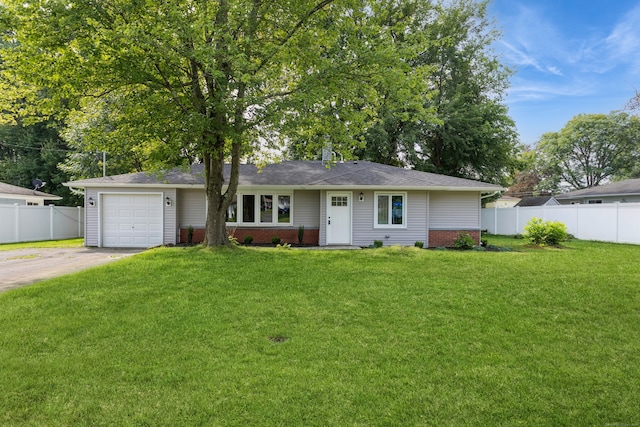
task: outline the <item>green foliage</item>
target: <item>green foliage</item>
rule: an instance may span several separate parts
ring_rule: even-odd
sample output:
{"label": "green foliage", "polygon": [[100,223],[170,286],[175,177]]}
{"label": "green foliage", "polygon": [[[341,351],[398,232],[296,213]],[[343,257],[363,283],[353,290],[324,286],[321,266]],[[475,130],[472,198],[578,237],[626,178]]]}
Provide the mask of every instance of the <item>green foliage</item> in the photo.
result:
{"label": "green foliage", "polygon": [[47,183],[41,191],[59,196],[64,199],[54,202],[58,205],[72,206],[81,205],[81,198],[71,193],[69,189],[61,184],[69,180],[69,176],[65,171],[57,169],[58,164],[63,161],[67,152],[67,146],[58,133],[59,123],[52,120],[32,124],[16,123],[0,125],[0,181],[25,188],[32,189],[32,180],[37,178]]}
{"label": "green foliage", "polygon": [[193,240],[193,236],[194,230],[192,226],[190,224],[187,229],[187,242],[188,244],[192,244]]}
{"label": "green foliage", "polygon": [[557,221],[545,221],[539,218],[533,217],[527,224],[524,229],[525,231],[523,234],[524,238],[532,244],[540,246],[551,245],[556,245],[567,239],[568,233],[566,225],[564,223]]}
{"label": "green foliage", "polygon": [[304,232],[305,230],[303,225],[302,225],[298,227],[297,235],[298,241],[299,244],[302,245],[304,240]]}
{"label": "green foliage", "polygon": [[464,250],[468,250],[473,249],[473,248],[476,244],[476,243],[472,237],[467,233],[460,233],[457,237],[454,242],[454,247],[457,249]]}
{"label": "green foliage", "polygon": [[383,245],[383,241],[381,240],[374,240],[373,245],[374,248],[381,248]]}
{"label": "green foliage", "polygon": [[[139,167],[184,163],[196,158],[204,163],[209,212],[205,240],[206,245],[227,245],[224,216],[237,188],[240,160],[257,159],[261,148],[277,148],[290,139],[306,141],[304,151],[318,153],[329,138],[334,150],[349,156],[364,143],[360,137],[374,119],[385,81],[395,83],[394,90],[410,94],[416,84],[427,86],[421,76],[408,73],[407,56],[393,46],[408,25],[429,17],[417,14],[412,1],[404,0],[391,9],[389,2],[359,0],[310,2],[306,0],[262,1],[229,0],[224,2],[160,1],[135,2],[78,0],[72,6],[57,1],[29,3],[10,0],[2,3],[4,44],[0,46],[2,80],[22,90],[1,99],[7,105],[19,98],[46,114],[58,113],[69,118],[70,136],[85,150],[107,150],[115,160],[120,150],[133,153],[130,158]],[[223,183],[221,167],[230,160],[232,166],[229,180]],[[70,167],[82,173],[81,159],[70,159]],[[402,11],[402,19],[389,20]],[[4,105],[0,112],[15,108]],[[410,37],[423,37],[417,31]]]}
{"label": "green foliage", "polygon": [[504,67],[490,47],[500,35],[487,17],[487,2],[472,2],[465,0],[457,0],[444,3],[417,2],[420,13],[429,18],[412,21],[404,33],[406,37],[398,37],[396,44],[411,67],[406,73],[420,80],[411,91],[401,90],[396,82],[385,80],[379,91],[386,94],[378,109],[378,122],[368,129],[364,136],[367,146],[355,152],[362,158],[388,164],[407,164],[419,170],[502,183],[515,165],[515,155],[519,149],[515,125],[501,99],[507,87],[511,71]]}
{"label": "green foliage", "polygon": [[424,242],[422,241],[416,241],[414,244],[414,246],[422,249],[424,246]]}
{"label": "green foliage", "polygon": [[271,240],[272,244],[276,245],[279,244],[280,244],[281,240],[282,239],[278,236],[273,236]]}
{"label": "green foliage", "polygon": [[245,236],[244,240],[244,244],[250,245],[253,241],[253,237],[250,235],[246,235],[248,236]]}
{"label": "green foliage", "polygon": [[277,243],[275,247],[277,249],[282,249],[284,250],[291,249],[291,244],[287,243],[281,243],[283,244]]}
{"label": "green foliage", "polygon": [[544,179],[539,188],[553,192],[564,190],[562,182],[568,183],[568,190],[572,190],[595,187],[612,178],[620,179],[635,176],[640,158],[638,143],[640,139],[640,118],[623,112],[612,112],[608,114],[581,114],[574,117],[558,132],[547,133],[542,136],[536,147],[539,168],[544,174]]}

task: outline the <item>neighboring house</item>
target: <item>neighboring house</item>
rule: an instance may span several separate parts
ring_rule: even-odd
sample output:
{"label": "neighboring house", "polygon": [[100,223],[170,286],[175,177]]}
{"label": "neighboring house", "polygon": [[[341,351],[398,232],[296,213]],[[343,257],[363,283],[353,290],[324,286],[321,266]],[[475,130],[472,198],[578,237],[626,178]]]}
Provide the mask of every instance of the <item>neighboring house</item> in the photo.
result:
{"label": "neighboring house", "polygon": [[16,186],[0,182],[0,204],[23,205],[29,205],[40,206],[44,205],[46,200],[54,201],[63,199],[61,197],[34,190]]}
{"label": "neighboring house", "polygon": [[516,197],[503,195],[503,196],[499,198],[493,202],[488,203],[484,206],[487,208],[510,208],[515,206],[521,199]]}
{"label": "neighboring house", "polygon": [[519,201],[514,207],[527,207],[548,206],[553,206],[561,204],[552,196],[535,196],[533,197],[526,197]]}
{"label": "neighboring house", "polygon": [[554,197],[562,204],[590,204],[613,203],[623,203],[640,202],[640,178],[636,179],[629,179],[622,181],[616,182],[594,187],[557,195]]}
{"label": "neighboring house", "polygon": [[[283,242],[298,243],[298,229],[304,227],[304,243],[312,245],[343,245],[368,246],[378,239],[386,245],[413,245],[417,241],[425,242],[426,246],[451,246],[460,232],[466,232],[479,242],[481,223],[481,196],[505,190],[498,186],[476,181],[405,169],[364,161],[352,161],[333,164],[329,169],[319,161],[286,161],[268,165],[259,170],[253,165],[241,165],[237,194],[228,211],[228,229],[241,243],[246,236],[252,236],[254,243],[270,243],[273,237],[279,237]],[[85,245],[90,246],[119,247],[146,247],[187,242],[187,229],[194,228],[194,242],[203,239],[206,217],[206,200],[204,188],[203,165],[195,165],[188,170],[178,168],[161,174],[137,173],[76,181],[64,185],[85,189]],[[230,169],[227,165],[224,176],[227,183]]]}

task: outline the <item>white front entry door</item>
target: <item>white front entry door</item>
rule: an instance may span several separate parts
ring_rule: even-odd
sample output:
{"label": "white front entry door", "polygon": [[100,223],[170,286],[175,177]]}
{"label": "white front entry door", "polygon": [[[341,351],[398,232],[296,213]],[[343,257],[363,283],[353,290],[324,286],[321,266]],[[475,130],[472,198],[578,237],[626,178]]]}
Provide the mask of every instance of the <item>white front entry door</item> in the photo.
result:
{"label": "white front entry door", "polygon": [[145,248],[163,244],[163,211],[162,196],[158,194],[103,194],[102,199],[101,229],[102,234],[101,247],[138,247]]}
{"label": "white front entry door", "polygon": [[352,206],[351,208],[352,194],[349,192],[327,192],[327,213],[326,224],[327,236],[326,240],[328,245],[342,244],[351,245],[351,232]]}

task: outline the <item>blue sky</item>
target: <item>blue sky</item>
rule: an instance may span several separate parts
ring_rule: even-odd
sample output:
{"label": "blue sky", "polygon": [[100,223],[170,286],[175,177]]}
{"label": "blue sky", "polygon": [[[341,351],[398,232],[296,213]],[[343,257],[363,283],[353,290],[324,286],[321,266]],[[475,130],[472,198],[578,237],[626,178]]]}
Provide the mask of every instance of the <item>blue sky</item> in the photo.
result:
{"label": "blue sky", "polygon": [[501,55],[503,63],[516,69],[516,73],[511,79],[511,86],[505,100],[509,108],[509,115],[515,120],[522,142],[529,145],[535,144],[543,133],[559,131],[573,117],[579,114],[608,113],[613,110],[621,110],[640,87],[640,0],[615,0],[608,2],[601,0],[492,0],[489,6],[489,15],[494,18],[503,36],[494,46],[495,51]]}

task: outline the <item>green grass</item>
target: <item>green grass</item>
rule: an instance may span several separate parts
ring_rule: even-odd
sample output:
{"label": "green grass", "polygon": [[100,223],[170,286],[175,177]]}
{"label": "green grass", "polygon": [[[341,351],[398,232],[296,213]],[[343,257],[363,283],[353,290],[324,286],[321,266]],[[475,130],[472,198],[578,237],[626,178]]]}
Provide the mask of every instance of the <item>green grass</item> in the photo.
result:
{"label": "green grass", "polygon": [[83,238],[75,238],[77,239],[54,240],[41,241],[31,242],[11,243],[5,244],[0,244],[0,251],[4,251],[20,249],[31,248],[58,248],[81,247],[83,246],[84,242]]}
{"label": "green grass", "polygon": [[0,294],[0,425],[72,425],[379,426],[640,425],[640,247],[578,241],[567,243],[565,249],[530,249],[520,240],[490,237],[489,244],[514,247],[514,252],[467,252],[390,248],[356,251],[319,251],[242,248],[234,250],[208,250],[200,248],[159,248],[101,267]]}

